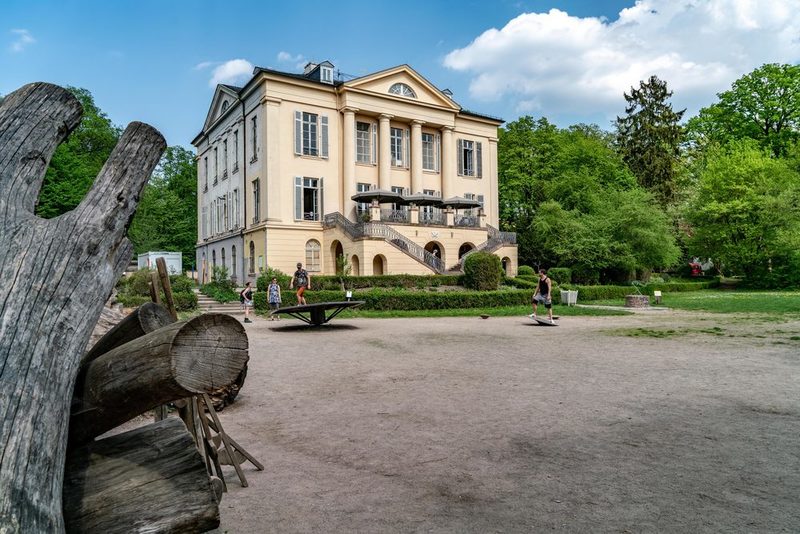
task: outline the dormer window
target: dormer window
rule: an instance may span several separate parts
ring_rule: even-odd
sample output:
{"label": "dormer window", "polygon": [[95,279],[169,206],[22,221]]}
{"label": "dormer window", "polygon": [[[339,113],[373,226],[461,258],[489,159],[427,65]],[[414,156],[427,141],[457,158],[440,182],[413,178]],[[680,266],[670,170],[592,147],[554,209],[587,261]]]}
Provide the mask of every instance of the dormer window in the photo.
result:
{"label": "dormer window", "polygon": [[330,67],[322,65],[320,68],[320,82],[332,84],[333,82],[333,69]]}
{"label": "dormer window", "polygon": [[396,83],[390,87],[389,92],[390,94],[394,94],[410,98],[415,98],[416,100],[417,96],[413,89],[407,85],[403,83]]}

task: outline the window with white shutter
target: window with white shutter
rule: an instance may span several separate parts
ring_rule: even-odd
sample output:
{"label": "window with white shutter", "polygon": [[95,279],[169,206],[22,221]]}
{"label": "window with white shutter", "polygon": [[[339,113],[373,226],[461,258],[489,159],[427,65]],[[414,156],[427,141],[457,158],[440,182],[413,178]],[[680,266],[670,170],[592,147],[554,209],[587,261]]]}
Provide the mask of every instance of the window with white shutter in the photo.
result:
{"label": "window with white shutter", "polygon": [[320,140],[321,154],[320,154],[322,158],[328,158],[329,154],[328,150],[328,117],[324,115],[320,117],[320,134],[321,138]]}

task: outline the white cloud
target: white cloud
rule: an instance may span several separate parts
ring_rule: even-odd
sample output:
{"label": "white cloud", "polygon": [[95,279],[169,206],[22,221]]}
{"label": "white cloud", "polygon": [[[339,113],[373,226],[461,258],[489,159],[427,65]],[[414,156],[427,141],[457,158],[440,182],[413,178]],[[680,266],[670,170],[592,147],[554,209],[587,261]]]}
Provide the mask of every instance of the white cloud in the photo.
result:
{"label": "white cloud", "polygon": [[277,61],[281,63],[293,63],[295,68],[302,69],[308,61],[306,59],[304,55],[300,54],[292,55],[291,53],[284,51],[280,51],[277,55]]}
{"label": "white cloud", "polygon": [[11,52],[22,52],[27,46],[35,43],[36,41],[27,29],[13,29],[9,32],[15,36],[15,40],[11,43],[10,48]]}
{"label": "white cloud", "polygon": [[510,21],[501,29],[487,30],[464,48],[453,50],[443,59],[446,67],[471,74],[470,95],[481,100],[511,99],[516,111],[540,113],[545,116],[562,115],[601,114],[609,118],[623,112],[624,102],[622,94],[654,74],[666,81],[674,94],[672,100],[675,108],[687,107],[690,114],[715,101],[715,93],[726,90],[733,81],[764,63],[796,63],[800,57],[800,0],[638,0],[634,6],[620,11],[618,20],[610,22],[602,18],[572,16],[555,8],[545,13],[525,13]]}
{"label": "white cloud", "polygon": [[216,66],[212,72],[212,77],[209,84],[212,88],[221,83],[228,83],[232,84],[248,80],[252,74],[254,67],[249,61],[242,59],[233,59]]}
{"label": "white cloud", "polygon": [[193,70],[204,70],[216,64],[218,64],[218,62],[206,61],[199,63],[193,67]]}

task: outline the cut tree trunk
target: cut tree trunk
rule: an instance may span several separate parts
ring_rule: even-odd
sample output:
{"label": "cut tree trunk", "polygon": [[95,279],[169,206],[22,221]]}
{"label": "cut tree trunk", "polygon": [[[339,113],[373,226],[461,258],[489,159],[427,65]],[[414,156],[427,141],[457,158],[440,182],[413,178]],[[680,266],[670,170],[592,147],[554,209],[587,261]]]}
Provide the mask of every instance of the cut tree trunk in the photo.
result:
{"label": "cut tree trunk", "polygon": [[163,137],[150,126],[134,122],[126,129],[87,195],[75,210],[46,221],[35,216],[34,210],[48,163],[58,144],[79,124],[83,108],[68,91],[53,85],[35,82],[8,95],[0,105],[0,532],[63,532],[61,498],[70,404],[79,362],[105,301],[130,259],[133,249],[125,236],[144,185],[166,146]]}
{"label": "cut tree trunk", "polygon": [[239,321],[225,314],[205,314],[185,321],[174,323],[129,342],[94,359],[82,371],[75,388],[75,403],[70,421],[70,443],[83,443],[157,406],[183,398],[210,392],[235,381],[248,361],[248,340],[244,329]]}
{"label": "cut tree trunk", "polygon": [[144,304],[125,317],[102,337],[81,359],[81,367],[99,356],[137,338],[171,324],[174,321],[165,307],[151,302]]}
{"label": "cut tree trunk", "polygon": [[219,527],[218,506],[214,488],[193,440],[180,419],[170,418],[144,427],[103,439],[69,451],[65,468],[64,491],[64,513],[67,532],[83,533],[126,534],[132,532],[174,533],[181,532],[202,532]]}

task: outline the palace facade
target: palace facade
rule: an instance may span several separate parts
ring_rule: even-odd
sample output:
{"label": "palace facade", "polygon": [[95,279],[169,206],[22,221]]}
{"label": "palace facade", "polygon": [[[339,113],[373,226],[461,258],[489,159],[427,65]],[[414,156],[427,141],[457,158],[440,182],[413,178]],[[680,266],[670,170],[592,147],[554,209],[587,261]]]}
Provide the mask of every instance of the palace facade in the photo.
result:
{"label": "palace facade", "polygon": [[337,78],[332,63],[309,64],[301,75],[257,67],[245,86],[218,85],[202,130],[192,142],[198,153],[198,224],[197,263],[203,281],[209,281],[214,266],[224,266],[237,282],[252,281],[269,266],[291,274],[300,261],[311,274],[334,274],[344,262],[354,275],[393,274],[433,274],[460,271],[464,256],[477,249],[498,254],[508,275],[516,275],[517,257],[515,234],[498,231],[497,129],[503,121],[466,110],[406,64],[347,81]]}

